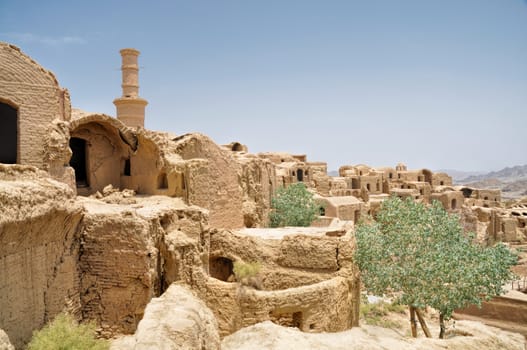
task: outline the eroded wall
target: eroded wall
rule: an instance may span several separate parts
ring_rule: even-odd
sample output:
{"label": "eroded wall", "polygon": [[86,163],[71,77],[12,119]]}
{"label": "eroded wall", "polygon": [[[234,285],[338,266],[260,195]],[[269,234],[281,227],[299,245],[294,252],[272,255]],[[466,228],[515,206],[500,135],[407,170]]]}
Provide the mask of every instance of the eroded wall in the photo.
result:
{"label": "eroded wall", "polygon": [[77,263],[79,256],[80,239],[79,224],[82,214],[82,208],[76,204],[74,191],[64,184],[52,180],[45,173],[34,168],[16,165],[8,166],[0,165],[0,328],[5,330],[14,344],[19,348],[31,338],[33,330],[38,329],[64,309],[80,316],[79,278]]}
{"label": "eroded wall", "polygon": [[83,318],[95,320],[100,324],[101,335],[109,337],[119,333],[130,334],[135,332],[138,322],[142,319],[145,307],[152,298],[161,294],[172,282],[185,281],[188,285],[195,287],[192,271],[202,268],[202,249],[208,249],[208,245],[201,242],[207,240],[206,218],[199,208],[189,208],[179,199],[157,196],[143,198],[137,198],[135,204],[128,201],[122,204],[107,204],[97,200],[86,198],[80,200],[86,211],[81,228],[82,239],[81,254],[79,259],[81,304]]}
{"label": "eroded wall", "polygon": [[240,166],[235,160],[230,152],[220,147],[207,137],[200,134],[187,134],[174,140],[178,155],[185,160],[194,160],[195,162],[190,162],[187,180],[187,198],[189,204],[200,206],[209,210],[209,222],[211,226],[225,228],[236,228],[244,226],[243,207],[243,194],[241,188],[239,176],[240,172]]}

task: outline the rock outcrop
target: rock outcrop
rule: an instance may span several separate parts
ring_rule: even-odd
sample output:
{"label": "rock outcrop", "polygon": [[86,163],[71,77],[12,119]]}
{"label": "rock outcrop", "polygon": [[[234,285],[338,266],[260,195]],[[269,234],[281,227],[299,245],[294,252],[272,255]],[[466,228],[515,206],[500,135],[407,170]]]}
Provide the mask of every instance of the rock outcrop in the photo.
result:
{"label": "rock outcrop", "polygon": [[1,328],[0,331],[0,350],[15,350],[14,346],[11,344],[8,336]]}
{"label": "rock outcrop", "polygon": [[144,316],[133,336],[127,336],[114,341],[111,347],[112,350],[157,349],[169,350],[173,349],[190,350],[198,349],[205,350],[220,350],[220,340],[216,321],[213,314],[200,299],[195,296],[187,288],[173,283],[161,297],[152,299],[146,308]]}

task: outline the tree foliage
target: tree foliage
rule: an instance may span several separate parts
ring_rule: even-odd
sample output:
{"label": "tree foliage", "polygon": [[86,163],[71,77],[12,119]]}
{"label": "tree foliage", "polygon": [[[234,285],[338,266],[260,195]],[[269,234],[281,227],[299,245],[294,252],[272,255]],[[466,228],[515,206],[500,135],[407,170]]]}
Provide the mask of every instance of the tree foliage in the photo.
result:
{"label": "tree foliage", "polygon": [[316,219],[320,212],[320,205],[314,199],[312,193],[307,190],[306,186],[302,183],[294,183],[287,187],[279,187],[271,201],[271,211],[269,215],[269,227],[298,226],[308,226]]}
{"label": "tree foliage", "polygon": [[[410,199],[403,201],[395,196],[384,202],[374,222],[360,224],[356,231],[357,249],[355,255],[355,259],[361,271],[362,280],[367,290],[379,296],[388,292],[398,293],[400,303],[419,308],[429,306],[438,310],[442,321],[450,318],[454,310],[473,304],[480,306],[482,301],[501,294],[503,285],[515,277],[510,269],[517,261],[517,257],[502,243],[487,248],[473,241],[473,235],[464,235],[458,216],[447,213],[438,201],[427,207]],[[443,322],[440,335],[444,334],[444,326]]]}
{"label": "tree foliage", "polygon": [[105,340],[95,338],[95,329],[96,327],[94,323],[82,324],[78,324],[71,315],[63,313],[56,316],[54,320],[39,331],[34,332],[33,336],[27,348],[29,350],[45,350],[49,349],[66,350],[105,350],[109,349],[109,343]]}

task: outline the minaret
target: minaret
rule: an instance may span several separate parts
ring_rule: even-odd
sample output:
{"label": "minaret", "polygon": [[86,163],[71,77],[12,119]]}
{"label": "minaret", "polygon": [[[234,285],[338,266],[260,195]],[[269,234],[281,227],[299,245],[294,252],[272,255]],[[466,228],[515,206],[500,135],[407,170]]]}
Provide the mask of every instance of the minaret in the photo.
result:
{"label": "minaret", "polygon": [[119,51],[122,57],[122,96],[113,101],[116,107],[116,115],[118,119],[128,126],[133,127],[144,127],[145,106],[149,103],[144,99],[140,98],[138,92],[139,91],[138,76],[139,69],[138,64],[138,55],[141,53],[137,50],[132,48],[126,48]]}

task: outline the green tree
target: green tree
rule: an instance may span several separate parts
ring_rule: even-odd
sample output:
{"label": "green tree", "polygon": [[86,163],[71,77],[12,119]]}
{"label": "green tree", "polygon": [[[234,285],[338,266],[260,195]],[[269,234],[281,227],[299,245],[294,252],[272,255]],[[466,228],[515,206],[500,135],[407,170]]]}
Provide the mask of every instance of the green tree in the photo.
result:
{"label": "green tree", "polygon": [[[432,307],[440,312],[440,338],[444,338],[445,330],[444,321],[450,318],[454,310],[473,304],[481,306],[482,301],[503,293],[502,285],[513,279],[514,275],[510,269],[517,261],[517,256],[501,243],[489,248],[475,243],[473,235],[465,235],[456,215],[449,215],[437,200],[429,207],[409,199],[403,201],[395,196],[383,202],[375,222],[363,223],[356,228],[357,249],[355,253],[355,260],[361,270],[362,280],[367,290],[378,295],[393,292],[399,295],[398,303],[409,305],[412,319],[415,310],[420,319],[419,309],[428,306]],[[412,324],[412,332],[415,337],[415,321],[411,319]],[[426,333],[424,320],[421,324]]]}
{"label": "green tree", "polygon": [[271,211],[269,215],[269,227],[296,226],[309,226],[319,215],[321,206],[314,200],[312,193],[307,190],[306,186],[302,183],[297,183],[284,187],[279,187],[271,201]]}
{"label": "green tree", "polygon": [[54,320],[39,331],[34,332],[33,336],[27,348],[29,350],[45,350],[49,349],[66,350],[105,350],[109,349],[109,343],[105,340],[95,338],[95,323],[82,324],[78,324],[71,315],[63,313],[56,316]]}

